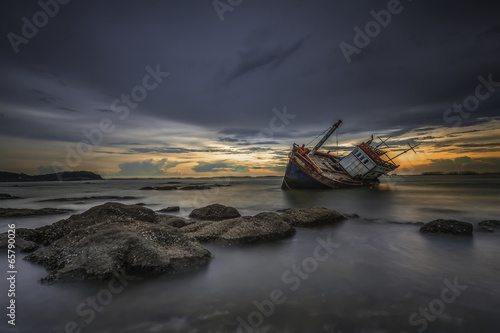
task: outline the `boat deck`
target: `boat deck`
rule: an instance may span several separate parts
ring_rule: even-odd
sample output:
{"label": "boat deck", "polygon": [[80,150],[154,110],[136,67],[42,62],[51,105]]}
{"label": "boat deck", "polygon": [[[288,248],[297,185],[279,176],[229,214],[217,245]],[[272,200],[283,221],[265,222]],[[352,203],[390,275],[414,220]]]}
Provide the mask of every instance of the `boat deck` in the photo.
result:
{"label": "boat deck", "polygon": [[318,155],[314,155],[310,156],[311,160],[323,171],[325,172],[338,173],[346,174],[346,173],[343,169],[338,163],[338,159]]}

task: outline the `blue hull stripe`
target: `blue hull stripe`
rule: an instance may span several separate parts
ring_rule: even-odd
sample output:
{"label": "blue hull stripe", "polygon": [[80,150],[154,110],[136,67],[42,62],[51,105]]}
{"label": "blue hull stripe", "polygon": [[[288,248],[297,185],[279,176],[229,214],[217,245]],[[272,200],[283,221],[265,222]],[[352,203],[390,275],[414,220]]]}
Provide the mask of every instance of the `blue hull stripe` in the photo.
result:
{"label": "blue hull stripe", "polygon": [[298,167],[289,160],[283,181],[282,189],[326,189],[330,187],[312,178],[304,172]]}

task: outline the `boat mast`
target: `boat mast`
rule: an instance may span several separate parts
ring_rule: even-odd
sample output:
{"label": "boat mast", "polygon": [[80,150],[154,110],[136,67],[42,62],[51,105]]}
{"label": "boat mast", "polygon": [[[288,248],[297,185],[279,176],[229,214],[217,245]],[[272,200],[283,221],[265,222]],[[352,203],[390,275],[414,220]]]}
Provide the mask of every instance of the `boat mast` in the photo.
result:
{"label": "boat mast", "polygon": [[407,149],[399,154],[393,157],[394,158],[389,158],[389,161],[393,163],[394,163],[393,160],[402,155],[408,152],[408,151],[413,150],[414,153],[417,154],[415,150],[413,149],[419,146],[420,144],[420,143],[414,146],[410,146],[412,145],[408,143],[408,144],[410,147],[411,148]]}
{"label": "boat mast", "polygon": [[325,135],[311,151],[308,155],[314,155],[316,152],[328,139],[339,126],[342,122],[342,120],[340,120],[336,123],[335,123]]}

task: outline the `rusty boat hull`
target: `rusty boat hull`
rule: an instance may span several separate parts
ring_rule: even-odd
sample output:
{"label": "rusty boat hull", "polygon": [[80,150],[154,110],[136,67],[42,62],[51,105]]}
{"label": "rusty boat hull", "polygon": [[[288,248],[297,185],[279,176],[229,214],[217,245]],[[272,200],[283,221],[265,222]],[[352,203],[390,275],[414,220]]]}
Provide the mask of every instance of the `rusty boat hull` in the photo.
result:
{"label": "rusty boat hull", "polygon": [[328,152],[317,151],[327,140],[339,126],[342,121],[340,120],[331,126],[327,133],[313,149],[306,148],[305,145],[300,146],[294,143],[291,151],[288,156],[288,162],[281,186],[282,189],[338,189],[351,187],[372,186],[379,183],[379,177],[386,175],[393,171],[400,166],[393,162],[395,158],[411,150],[417,146],[413,146],[392,158],[388,156],[386,151],[379,149],[382,144],[386,144],[384,140],[376,146],[372,144],[373,138],[356,146],[350,153],[344,156],[335,155]]}

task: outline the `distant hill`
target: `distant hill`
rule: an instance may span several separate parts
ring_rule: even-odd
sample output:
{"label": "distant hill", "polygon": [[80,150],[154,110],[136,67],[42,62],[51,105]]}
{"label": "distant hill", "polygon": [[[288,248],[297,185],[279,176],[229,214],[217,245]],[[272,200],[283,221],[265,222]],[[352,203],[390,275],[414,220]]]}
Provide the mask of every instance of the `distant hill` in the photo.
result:
{"label": "distant hill", "polygon": [[479,174],[478,172],[474,171],[463,171],[445,172],[447,173],[440,171],[435,171],[433,172],[423,172],[422,175],[475,175]]}
{"label": "distant hill", "polygon": [[56,173],[41,175],[35,175],[33,176],[22,173],[18,173],[4,172],[0,171],[0,182],[12,182],[35,181],[56,181],[60,180],[67,181],[95,180],[102,180],[101,176],[92,172],[84,171],[64,172],[60,173]]}

